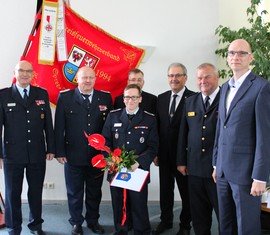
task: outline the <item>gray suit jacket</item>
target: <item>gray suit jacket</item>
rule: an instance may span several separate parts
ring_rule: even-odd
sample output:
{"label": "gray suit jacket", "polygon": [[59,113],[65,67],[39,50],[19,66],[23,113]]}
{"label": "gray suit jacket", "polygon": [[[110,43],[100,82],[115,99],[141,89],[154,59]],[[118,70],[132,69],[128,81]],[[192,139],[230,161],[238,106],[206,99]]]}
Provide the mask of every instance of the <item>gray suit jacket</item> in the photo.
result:
{"label": "gray suit jacket", "polygon": [[246,185],[250,184],[253,179],[264,181],[268,181],[270,166],[270,84],[264,79],[255,75],[251,72],[240,87],[231,103],[229,110],[226,115],[226,99],[229,88],[228,81],[222,86],[219,109],[219,117],[217,125],[217,129],[213,157],[213,163],[216,167],[218,177],[225,176],[227,180],[237,184]]}

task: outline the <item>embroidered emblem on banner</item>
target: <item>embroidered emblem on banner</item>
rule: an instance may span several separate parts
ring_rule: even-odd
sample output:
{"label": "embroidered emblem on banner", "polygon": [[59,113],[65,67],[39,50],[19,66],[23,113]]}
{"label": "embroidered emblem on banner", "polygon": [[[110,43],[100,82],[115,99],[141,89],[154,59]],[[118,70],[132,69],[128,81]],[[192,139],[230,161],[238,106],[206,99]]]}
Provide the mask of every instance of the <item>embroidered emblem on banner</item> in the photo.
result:
{"label": "embroidered emblem on banner", "polygon": [[93,69],[96,67],[100,59],[96,56],[74,45],[69,54],[69,55],[67,63],[64,64],[63,70],[65,78],[70,82],[75,83],[77,83],[75,76],[78,71],[79,68],[84,66],[88,66]]}

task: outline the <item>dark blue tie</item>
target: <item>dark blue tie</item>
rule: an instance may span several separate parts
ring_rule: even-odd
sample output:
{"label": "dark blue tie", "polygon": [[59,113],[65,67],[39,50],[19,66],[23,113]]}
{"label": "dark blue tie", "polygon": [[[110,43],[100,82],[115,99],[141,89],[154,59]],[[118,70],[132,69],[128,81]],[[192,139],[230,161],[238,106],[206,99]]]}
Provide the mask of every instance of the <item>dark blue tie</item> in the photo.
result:
{"label": "dark blue tie", "polygon": [[205,106],[205,110],[207,111],[210,105],[210,101],[209,103],[210,98],[211,97],[207,96],[206,95],[204,104]]}
{"label": "dark blue tie", "polygon": [[23,92],[24,92],[23,99],[25,102],[26,103],[28,98],[27,91],[27,89],[24,89]]}
{"label": "dark blue tie", "polygon": [[90,103],[89,96],[90,98],[91,94],[90,95],[86,94],[82,94],[82,95],[84,98],[84,102],[85,108],[86,106],[89,110],[91,104]]}
{"label": "dark blue tie", "polygon": [[175,112],[176,104],[176,99],[178,95],[176,94],[173,95],[173,100],[171,104],[170,111],[169,112],[170,118],[171,120]]}

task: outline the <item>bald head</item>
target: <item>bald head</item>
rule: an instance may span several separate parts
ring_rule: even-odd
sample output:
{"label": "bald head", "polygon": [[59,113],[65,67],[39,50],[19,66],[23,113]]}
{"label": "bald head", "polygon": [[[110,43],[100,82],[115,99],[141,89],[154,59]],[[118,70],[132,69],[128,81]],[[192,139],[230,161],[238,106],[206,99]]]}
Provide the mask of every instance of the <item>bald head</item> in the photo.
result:
{"label": "bald head", "polygon": [[23,61],[19,61],[15,67],[14,73],[16,80],[16,84],[21,87],[24,88],[30,85],[31,81],[33,77],[33,68],[31,63],[25,60],[21,60]]}
{"label": "bald head", "polygon": [[81,92],[86,94],[90,93],[93,89],[95,82],[96,79],[95,72],[93,69],[87,66],[84,66],[79,69],[76,76],[77,78],[78,86]]}
{"label": "bald head", "polygon": [[253,59],[253,57],[250,44],[245,40],[243,39],[236,39],[229,45],[228,52],[227,60],[228,64],[233,72],[234,79],[238,79],[250,69],[249,67]]}

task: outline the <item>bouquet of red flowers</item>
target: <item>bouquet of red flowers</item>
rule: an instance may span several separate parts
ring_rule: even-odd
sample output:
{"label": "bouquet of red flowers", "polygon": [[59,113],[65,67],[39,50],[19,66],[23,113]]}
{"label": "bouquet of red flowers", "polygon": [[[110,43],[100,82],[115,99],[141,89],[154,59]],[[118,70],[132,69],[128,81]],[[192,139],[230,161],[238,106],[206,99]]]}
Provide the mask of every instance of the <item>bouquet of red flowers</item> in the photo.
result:
{"label": "bouquet of red flowers", "polygon": [[93,167],[99,168],[103,170],[107,170],[112,173],[113,172],[117,172],[124,168],[131,169],[131,166],[136,163],[136,157],[134,150],[128,151],[123,147],[121,148],[117,148],[112,151],[111,151],[109,147],[105,145],[105,137],[100,134],[95,134],[87,135],[85,132],[85,135],[88,140],[88,144],[92,147],[98,150],[104,151],[108,153],[108,156],[106,158],[103,154],[99,154],[95,156],[91,159],[91,163]]}

